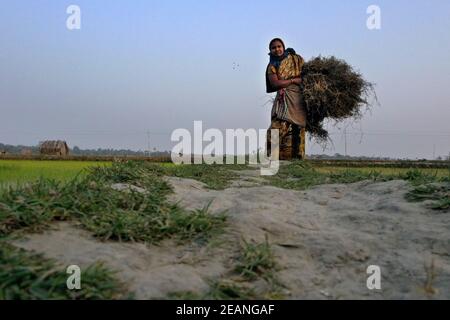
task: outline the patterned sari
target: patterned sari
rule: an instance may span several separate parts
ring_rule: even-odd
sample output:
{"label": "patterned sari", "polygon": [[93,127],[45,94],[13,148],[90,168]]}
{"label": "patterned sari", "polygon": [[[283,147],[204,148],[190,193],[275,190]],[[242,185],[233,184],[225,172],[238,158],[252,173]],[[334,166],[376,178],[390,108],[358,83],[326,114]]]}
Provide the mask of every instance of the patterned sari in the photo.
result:
{"label": "patterned sari", "polygon": [[[271,116],[271,125],[268,130],[267,139],[267,150],[269,156],[271,151],[270,129],[278,129],[280,134],[280,160],[289,160],[294,158],[305,159],[305,138],[306,116],[306,110],[302,103],[300,85],[292,84],[286,88],[278,90],[272,109]],[[304,61],[300,55],[291,52],[278,63],[269,63],[266,74],[266,78],[272,74],[276,74],[280,80],[288,80],[293,78],[300,77]],[[270,84],[267,80],[267,92],[271,92]]]}

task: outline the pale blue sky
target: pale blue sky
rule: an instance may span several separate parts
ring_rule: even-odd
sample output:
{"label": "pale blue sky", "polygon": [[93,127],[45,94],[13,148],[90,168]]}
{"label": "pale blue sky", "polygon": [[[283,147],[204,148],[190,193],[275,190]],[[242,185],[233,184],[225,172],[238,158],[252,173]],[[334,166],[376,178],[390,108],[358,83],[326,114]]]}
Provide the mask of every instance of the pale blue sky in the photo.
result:
{"label": "pale blue sky", "polygon": [[[169,150],[173,145],[169,138],[173,129],[183,127],[193,130],[193,120],[203,120],[205,128],[267,128],[270,118],[269,95],[265,94],[264,73],[268,58],[267,45],[271,38],[278,36],[307,59],[317,55],[333,55],[345,59],[362,72],[369,81],[375,82],[380,104],[359,123],[346,130],[357,134],[348,136],[348,154],[383,155],[395,157],[432,157],[434,148],[436,155],[447,155],[450,150],[450,58],[450,0],[332,1],[176,1],[60,0],[10,1],[0,0],[0,143],[35,145],[43,139],[66,139],[70,145],[85,148],[103,147],[147,149],[147,130],[151,130],[151,147]],[[371,3],[381,7],[381,30],[371,31],[366,28],[366,9]],[[66,30],[66,9],[71,3],[81,7],[81,30]],[[325,153],[345,152],[341,130],[332,128],[334,143]],[[307,152],[321,152],[320,148],[310,143]]]}

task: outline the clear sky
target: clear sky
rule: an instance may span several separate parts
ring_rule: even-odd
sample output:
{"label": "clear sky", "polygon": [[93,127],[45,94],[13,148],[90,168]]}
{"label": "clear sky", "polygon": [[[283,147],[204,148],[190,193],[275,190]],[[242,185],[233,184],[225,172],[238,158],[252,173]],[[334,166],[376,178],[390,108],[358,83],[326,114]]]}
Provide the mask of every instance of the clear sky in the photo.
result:
{"label": "clear sky", "polygon": [[[375,107],[359,122],[347,128],[347,151],[353,155],[382,155],[394,157],[427,158],[450,153],[450,0],[328,1],[268,1],[218,0],[214,1],[90,0],[34,0],[0,0],[0,143],[35,145],[43,139],[65,139],[71,147],[147,149],[148,141],[146,131],[150,131],[150,147],[169,151],[175,143],[170,143],[170,133],[177,128],[193,129],[193,120],[202,120],[205,128],[267,128],[270,121],[270,95],[266,95],[264,74],[268,59],[268,43],[272,37],[280,37],[306,59],[319,55],[333,55],[345,59],[365,75],[366,79],[375,83],[380,105]],[[66,8],[73,3],[81,8],[81,29],[69,31],[66,27]],[[366,27],[367,7],[373,3],[381,8],[381,30],[370,30]],[[344,153],[343,125],[330,129],[334,143],[324,153]],[[308,143],[307,153],[323,152],[318,146]]]}

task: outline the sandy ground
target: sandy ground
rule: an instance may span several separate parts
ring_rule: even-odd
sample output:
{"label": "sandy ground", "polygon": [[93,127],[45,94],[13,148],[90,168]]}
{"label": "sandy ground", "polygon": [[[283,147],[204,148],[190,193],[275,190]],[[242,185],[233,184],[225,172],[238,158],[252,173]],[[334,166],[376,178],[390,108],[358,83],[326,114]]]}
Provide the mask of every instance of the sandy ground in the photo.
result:
{"label": "sandy ground", "polygon": [[[284,294],[290,299],[450,299],[450,214],[431,211],[422,203],[408,203],[403,196],[410,189],[406,181],[395,181],[376,183],[366,181],[350,184],[320,185],[305,191],[295,191],[260,185],[261,179],[257,170],[240,171],[241,179],[233,183],[232,187],[219,191],[205,189],[202,183],[190,179],[168,178],[175,191],[170,199],[190,208],[199,208],[211,201],[211,211],[215,213],[226,210],[229,226],[224,234],[207,246],[195,243],[177,244],[172,241],[165,241],[158,246],[130,243],[100,242],[74,224],[64,223],[55,224],[53,230],[15,241],[16,246],[40,252],[65,264],[77,264],[83,266],[99,260],[118,271],[118,275],[140,299],[163,298],[169,293],[184,291],[207,292],[209,280],[224,278],[231,273],[241,240],[263,242],[267,234],[279,267],[276,276],[285,288]],[[366,271],[369,264],[381,267],[381,290],[369,290],[366,285],[368,275]],[[434,293],[425,291],[426,282]]]}

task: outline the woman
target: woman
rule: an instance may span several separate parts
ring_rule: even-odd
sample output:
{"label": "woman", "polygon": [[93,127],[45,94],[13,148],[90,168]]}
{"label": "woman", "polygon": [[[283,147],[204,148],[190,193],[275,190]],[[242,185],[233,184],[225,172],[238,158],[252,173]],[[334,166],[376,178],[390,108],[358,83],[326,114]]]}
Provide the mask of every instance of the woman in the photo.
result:
{"label": "woman", "polygon": [[276,38],[269,43],[270,54],[270,61],[266,70],[266,91],[269,93],[277,91],[271,114],[271,125],[268,131],[267,138],[267,144],[268,156],[271,152],[270,129],[278,129],[280,134],[279,141],[279,160],[289,160],[294,158],[305,159],[305,141],[306,111],[302,103],[300,86],[301,82],[301,72],[304,61],[302,57],[296,54],[292,48],[286,49],[283,40]]}

